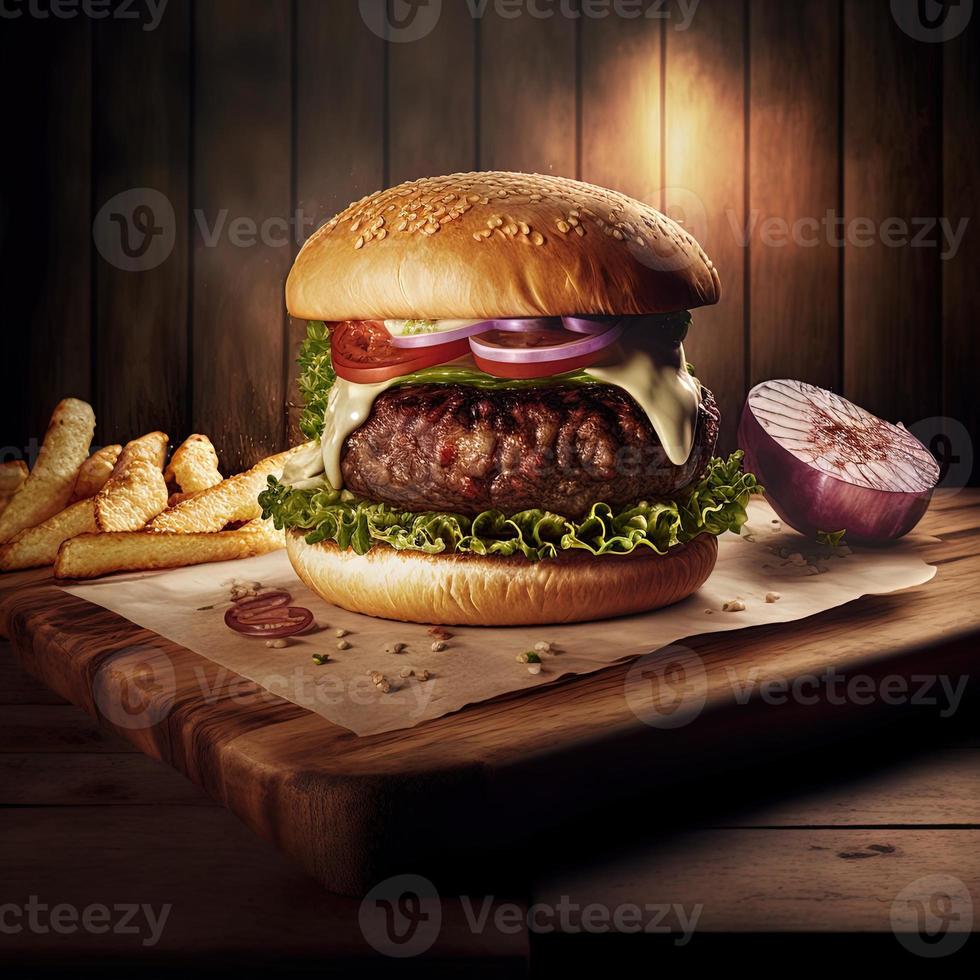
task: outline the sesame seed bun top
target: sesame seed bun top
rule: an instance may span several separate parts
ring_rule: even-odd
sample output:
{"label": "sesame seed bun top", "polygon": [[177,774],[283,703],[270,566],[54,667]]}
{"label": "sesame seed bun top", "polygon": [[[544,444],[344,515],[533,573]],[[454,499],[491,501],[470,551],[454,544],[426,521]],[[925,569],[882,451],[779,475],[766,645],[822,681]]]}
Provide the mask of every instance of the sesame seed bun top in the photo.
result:
{"label": "sesame seed bun top", "polygon": [[415,180],[365,197],[328,221],[304,243],[285,285],[288,311],[295,317],[330,321],[372,319],[533,317],[578,314],[650,314],[676,311],[716,303],[721,295],[718,272],[692,236],[657,210],[618,192],[561,177],[505,172],[476,172]]}

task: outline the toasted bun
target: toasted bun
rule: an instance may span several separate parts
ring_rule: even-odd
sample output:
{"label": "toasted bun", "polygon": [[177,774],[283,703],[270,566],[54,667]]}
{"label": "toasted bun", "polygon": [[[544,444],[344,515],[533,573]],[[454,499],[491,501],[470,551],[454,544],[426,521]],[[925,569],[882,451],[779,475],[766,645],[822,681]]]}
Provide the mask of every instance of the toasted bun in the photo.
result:
{"label": "toasted bun", "polygon": [[709,576],[717,557],[717,538],[706,534],[662,557],[647,549],[628,556],[595,557],[583,552],[564,553],[560,559],[530,562],[521,557],[507,558],[460,555],[432,555],[377,546],[364,555],[338,548],[332,541],[309,545],[300,531],[287,531],[287,551],[296,572],[307,587],[332,604],[367,615],[403,621],[451,625],[527,625],[592,620],[650,611],[682,600],[697,590]]}
{"label": "toasted bun", "polygon": [[408,182],[361,199],[322,226],[304,245],[289,275],[286,290],[287,309],[294,317],[332,321],[359,319],[535,317],[574,314],[657,314],[717,303],[720,296],[719,274],[696,241],[679,225],[651,207],[619,193],[561,177],[503,172],[454,174]]}

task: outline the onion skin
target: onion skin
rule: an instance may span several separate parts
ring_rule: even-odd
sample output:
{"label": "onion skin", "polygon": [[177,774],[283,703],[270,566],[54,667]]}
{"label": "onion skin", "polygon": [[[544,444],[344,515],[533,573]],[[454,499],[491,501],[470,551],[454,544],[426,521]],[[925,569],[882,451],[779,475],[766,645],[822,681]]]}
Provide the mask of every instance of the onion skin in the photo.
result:
{"label": "onion skin", "polygon": [[834,477],[806,464],[777,443],[760,425],[746,400],[738,430],[738,444],[745,454],[745,469],[755,474],[764,489],[764,495],[782,521],[803,534],[813,537],[819,532],[846,531],[846,542],[870,545],[886,544],[909,533],[924,516],[932,496],[932,489],[918,492],[888,491],[856,486]]}

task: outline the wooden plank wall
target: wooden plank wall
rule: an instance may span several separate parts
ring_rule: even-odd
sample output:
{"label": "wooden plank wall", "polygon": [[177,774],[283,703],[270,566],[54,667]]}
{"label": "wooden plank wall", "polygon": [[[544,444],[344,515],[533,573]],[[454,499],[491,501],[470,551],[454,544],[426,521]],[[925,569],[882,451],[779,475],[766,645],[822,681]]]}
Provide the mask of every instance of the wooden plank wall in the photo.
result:
{"label": "wooden plank wall", "polygon": [[[961,36],[940,45],[919,42],[900,29],[884,0],[700,0],[689,25],[673,0],[664,18],[520,16],[491,2],[479,19],[466,3],[444,3],[437,27],[409,44],[366,26],[356,4],[301,0],[171,0],[156,30],[125,20],[7,20],[0,35],[4,90],[18,93],[8,111],[17,152],[3,154],[4,235],[2,273],[9,342],[2,387],[12,399],[1,440],[9,457],[40,434],[54,400],[68,392],[95,400],[103,443],[162,426],[176,439],[197,429],[212,434],[230,471],[295,438],[294,353],[304,327],[287,321],[282,286],[297,247],[313,228],[345,204],[390,182],[459,169],[523,169],[572,175],[618,188],[667,210],[694,230],[723,273],[724,297],[719,307],[697,313],[687,352],[723,407],[723,446],[730,449],[746,389],[765,377],[792,376],[837,389],[888,418],[907,422],[947,414],[976,437],[978,425],[975,271],[978,255],[978,16]],[[92,219],[112,196],[141,186],[159,189],[174,206],[174,249],[154,268],[133,273],[112,266],[93,245]],[[969,223],[956,255],[944,261],[941,248],[827,243],[826,215],[866,223],[940,216]]]}

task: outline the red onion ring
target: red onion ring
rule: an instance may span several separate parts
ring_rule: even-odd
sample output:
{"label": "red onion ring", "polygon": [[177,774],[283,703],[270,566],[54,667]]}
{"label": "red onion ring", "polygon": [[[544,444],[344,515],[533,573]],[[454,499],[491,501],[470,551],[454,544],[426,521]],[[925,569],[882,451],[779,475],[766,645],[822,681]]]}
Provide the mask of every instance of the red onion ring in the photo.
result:
{"label": "red onion ring", "polygon": [[941,471],[929,451],[903,427],[890,424],[829,391],[797,381],[777,380],[756,385],[750,392],[739,424],[738,443],[745,452],[745,468],[754,473],[765,488],[765,496],[784,523],[807,535],[845,530],[848,542],[882,544],[910,532],[924,515]]}
{"label": "red onion ring", "polygon": [[566,359],[597,352],[614,343],[622,333],[622,327],[615,324],[600,334],[576,334],[566,331],[569,335],[569,339],[561,343],[542,346],[513,347],[496,344],[486,333],[469,337],[470,346],[475,355],[491,361],[511,363],[535,363]]}
{"label": "red onion ring", "polygon": [[227,610],[224,617],[226,626],[235,631],[244,635],[271,638],[280,638],[297,634],[307,630],[313,623],[314,619],[312,611],[303,607],[289,607],[281,611],[283,615],[263,620],[243,619],[236,615],[236,606]]}
{"label": "red onion ring", "polygon": [[441,331],[409,335],[391,335],[391,341],[392,345],[399,348],[426,348],[468,338],[474,334],[483,332],[490,328],[496,321],[488,320],[484,321],[474,321]]}
{"label": "red onion ring", "polygon": [[590,315],[588,316],[563,316],[561,320],[565,329],[574,333],[593,334],[602,333],[624,318],[616,315],[609,316],[605,315]]}
{"label": "red onion ring", "polygon": [[562,329],[562,317],[541,317],[539,318],[499,318],[487,322],[487,330],[496,329],[505,331],[524,332],[539,330]]}
{"label": "red onion ring", "polygon": [[288,591],[275,589],[270,590],[236,602],[235,607],[239,612],[264,608],[269,608],[288,605],[292,598]]}

